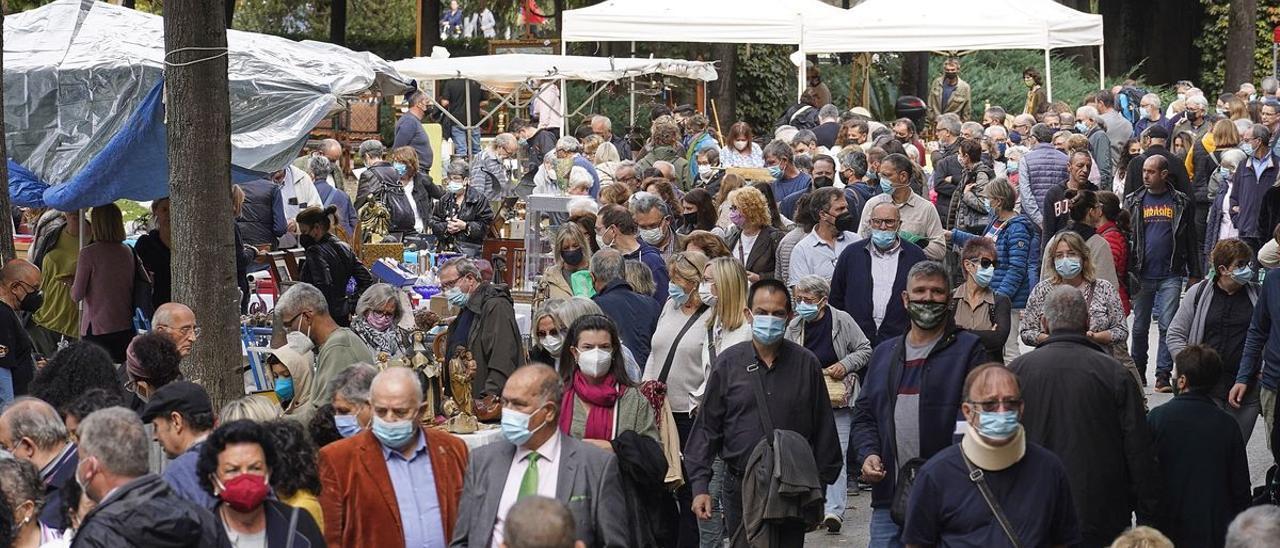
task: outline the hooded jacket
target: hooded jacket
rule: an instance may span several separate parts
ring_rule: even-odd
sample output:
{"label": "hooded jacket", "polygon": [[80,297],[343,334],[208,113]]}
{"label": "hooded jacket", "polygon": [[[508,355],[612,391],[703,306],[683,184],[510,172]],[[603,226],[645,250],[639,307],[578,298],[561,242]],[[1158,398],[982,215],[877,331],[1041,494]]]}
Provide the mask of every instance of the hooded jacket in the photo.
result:
{"label": "hooded jacket", "polygon": [[178,496],[163,479],[153,474],[147,474],[119,487],[87,514],[71,545],[77,548],[101,547],[112,548],[131,546],[154,548],[215,548],[230,547],[228,536],[213,514],[197,505]]}
{"label": "hooded jacket", "polygon": [[[507,379],[516,368],[524,364],[524,355],[519,327],[516,321],[513,300],[507,285],[482,282],[471,295],[465,307],[475,314],[467,338],[467,347],[477,362],[472,386],[473,396],[478,399],[487,394],[501,395]],[[450,340],[458,321],[456,317],[445,334],[446,340]]]}

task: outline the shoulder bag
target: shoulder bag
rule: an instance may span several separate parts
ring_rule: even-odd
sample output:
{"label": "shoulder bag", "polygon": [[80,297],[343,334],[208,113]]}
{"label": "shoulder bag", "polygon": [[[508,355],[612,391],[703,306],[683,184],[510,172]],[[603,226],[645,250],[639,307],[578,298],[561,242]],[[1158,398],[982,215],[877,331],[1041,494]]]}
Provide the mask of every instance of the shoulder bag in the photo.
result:
{"label": "shoulder bag", "polygon": [[961,449],[960,453],[965,463],[970,481],[978,488],[984,500],[1014,548],[1021,548],[1022,546],[1018,538],[1014,532],[1012,526],[995,497],[986,483],[983,471],[974,466]]}
{"label": "shoulder bag", "polygon": [[703,303],[699,307],[683,326],[672,342],[671,349],[668,354],[657,380],[665,385],[677,351],[679,343],[688,331],[703,315],[709,308],[708,304]]}

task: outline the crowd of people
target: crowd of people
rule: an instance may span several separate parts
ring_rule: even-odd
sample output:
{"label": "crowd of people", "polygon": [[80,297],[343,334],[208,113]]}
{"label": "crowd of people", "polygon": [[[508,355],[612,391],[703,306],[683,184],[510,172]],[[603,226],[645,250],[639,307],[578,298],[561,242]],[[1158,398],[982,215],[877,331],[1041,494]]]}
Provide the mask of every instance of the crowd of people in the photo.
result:
{"label": "crowd of people", "polygon": [[[0,542],[20,546],[724,546],[800,546],[814,529],[847,535],[846,516],[858,500],[872,508],[861,523],[873,547],[944,545],[1003,546],[1272,546],[1280,532],[1279,492],[1266,483],[1254,495],[1246,447],[1259,422],[1274,449],[1280,358],[1280,275],[1264,275],[1280,263],[1280,93],[1275,78],[1218,97],[1215,113],[1202,91],[1183,81],[1171,106],[1127,83],[1080,98],[1078,107],[1047,99],[1035,69],[1024,70],[1025,105],[974,112],[959,61],[947,60],[920,115],[877,122],[864,107],[841,111],[814,71],[801,98],[769,131],[738,121],[723,136],[690,105],[654,108],[644,143],[615,135],[608,117],[590,114],[560,132],[561,120],[516,119],[482,149],[463,131],[438,183],[429,176],[434,148],[421,123],[442,102],[413,93],[390,146],[367,140],[355,150],[363,168],[344,174],[342,144],[329,140],[270,177],[233,187],[239,278],[259,267],[264,249],[303,249],[298,279],[273,304],[279,346],[264,359],[275,389],[215,405],[200,379],[185,378],[178,364],[201,342],[198,317],[173,298],[168,201],[152,203],[152,229],[130,242],[118,207],[31,215],[31,253],[0,268],[0,450]],[[546,216],[551,264],[525,288],[504,285],[480,252],[501,201],[545,193],[573,195],[565,212]],[[409,245],[446,246],[457,253],[430,273],[453,312],[446,319],[415,308],[402,290],[376,280],[350,245],[374,209],[386,211],[383,237]],[[446,377],[465,376],[470,383],[439,385],[420,369],[387,364],[423,351],[419,334],[440,324]],[[445,398],[470,409],[502,435],[475,448],[441,428]],[[139,335],[134,320],[142,302],[154,308],[149,333]],[[1173,398],[1155,406],[1147,386]],[[532,309],[525,323],[516,308],[527,297]]]}

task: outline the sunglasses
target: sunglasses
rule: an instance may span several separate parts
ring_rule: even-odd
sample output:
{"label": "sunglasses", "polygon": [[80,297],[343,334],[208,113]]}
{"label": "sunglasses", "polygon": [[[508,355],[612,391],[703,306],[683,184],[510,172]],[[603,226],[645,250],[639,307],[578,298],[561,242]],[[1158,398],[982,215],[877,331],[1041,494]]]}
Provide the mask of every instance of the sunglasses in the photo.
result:
{"label": "sunglasses", "polygon": [[982,268],[987,268],[996,266],[996,261],[988,258],[967,258],[966,261],[977,264]]}

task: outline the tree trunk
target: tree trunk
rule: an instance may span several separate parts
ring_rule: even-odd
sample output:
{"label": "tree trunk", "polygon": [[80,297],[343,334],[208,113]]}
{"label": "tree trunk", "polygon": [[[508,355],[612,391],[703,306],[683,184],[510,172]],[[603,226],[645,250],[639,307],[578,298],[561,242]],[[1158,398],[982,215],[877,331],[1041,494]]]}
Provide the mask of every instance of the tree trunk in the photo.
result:
{"label": "tree trunk", "polygon": [[[240,370],[239,305],[234,259],[235,255],[230,189],[230,118],[227,56],[214,51],[196,49],[170,54],[167,59],[174,64],[197,62],[184,66],[165,66],[166,87],[167,145],[174,250],[172,265],[174,300],[190,306],[205,329],[202,338],[184,362],[184,374],[206,388],[216,406],[244,395],[244,383]],[[185,48],[227,48],[224,0],[166,0],[164,30],[166,53]]]}
{"label": "tree trunk", "polygon": [[233,26],[233,23],[237,0],[225,0],[225,16],[226,28],[230,30]]}
{"label": "tree trunk", "polygon": [[417,56],[424,56],[429,55],[433,47],[441,44],[440,34],[440,22],[442,10],[442,0],[417,0],[418,8],[418,47]]}
{"label": "tree trunk", "polygon": [[902,53],[902,70],[899,88],[900,95],[913,95],[922,99],[927,100],[929,80],[928,67],[929,53],[925,52]]}
{"label": "tree trunk", "polygon": [[[0,134],[0,255],[1,263],[9,261],[16,256],[13,239],[13,209],[11,205],[8,186],[7,162],[2,161],[7,158],[6,143],[4,136]],[[3,127],[3,95],[0,93],[0,127]],[[0,65],[3,65],[3,36],[0,32]],[[0,10],[0,28],[3,28],[3,10]],[[3,74],[0,70],[0,90],[3,90]]]}
{"label": "tree trunk", "polygon": [[717,68],[719,78],[711,83],[711,96],[715,103],[715,110],[711,114],[718,114],[719,126],[715,125],[713,120],[713,127],[717,127],[720,131],[727,134],[730,127],[737,119],[735,115],[736,109],[736,78],[737,44],[716,43],[712,47],[712,61],[719,61]]}
{"label": "tree trunk", "polygon": [[[346,45],[345,36],[347,24],[347,0],[331,0],[330,37],[329,42],[340,45]],[[232,3],[235,0],[227,0]]]}
{"label": "tree trunk", "polygon": [[563,27],[563,12],[565,9],[565,0],[553,0],[553,9],[555,10],[554,17],[555,25],[554,36],[558,39],[562,38],[561,31]]}
{"label": "tree trunk", "polygon": [[1242,82],[1251,82],[1254,63],[1254,50],[1257,39],[1256,30],[1257,0],[1230,0],[1230,7],[1225,59],[1224,92],[1234,92]]}

